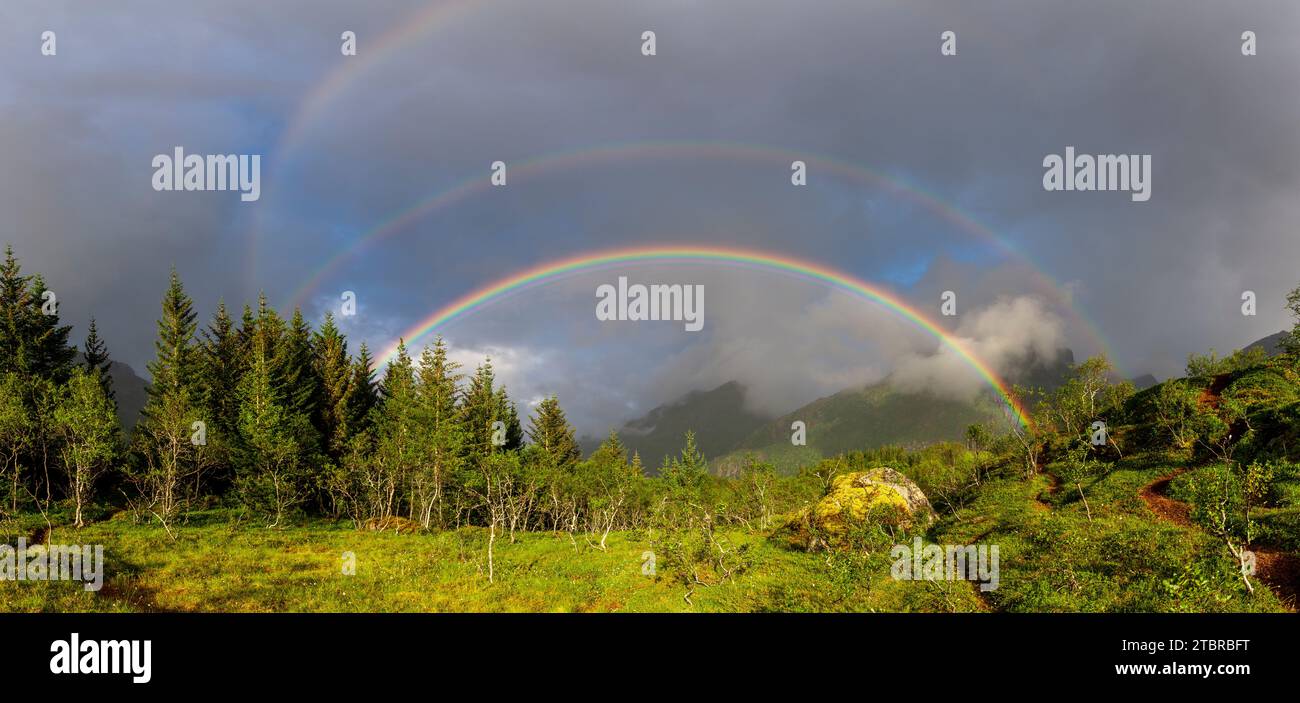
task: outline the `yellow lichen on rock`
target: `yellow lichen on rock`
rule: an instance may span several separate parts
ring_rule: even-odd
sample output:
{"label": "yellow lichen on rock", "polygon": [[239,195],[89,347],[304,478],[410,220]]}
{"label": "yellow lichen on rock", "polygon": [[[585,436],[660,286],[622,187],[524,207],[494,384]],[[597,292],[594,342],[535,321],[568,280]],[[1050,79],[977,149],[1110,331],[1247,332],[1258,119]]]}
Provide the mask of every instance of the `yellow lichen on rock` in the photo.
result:
{"label": "yellow lichen on rock", "polygon": [[800,512],[788,526],[792,529],[795,541],[813,549],[834,545],[850,533],[873,524],[904,528],[928,524],[933,515],[933,509],[924,494],[914,482],[893,469],[881,467],[866,471],[852,472],[835,477],[826,496],[808,509]]}
{"label": "yellow lichen on rock", "polygon": [[909,512],[909,506],[903,496],[892,487],[879,483],[870,482],[857,483],[864,474],[857,473],[836,477],[827,496],[813,506],[814,523],[831,535],[841,535],[851,527],[863,524],[872,516],[887,520],[897,514]]}

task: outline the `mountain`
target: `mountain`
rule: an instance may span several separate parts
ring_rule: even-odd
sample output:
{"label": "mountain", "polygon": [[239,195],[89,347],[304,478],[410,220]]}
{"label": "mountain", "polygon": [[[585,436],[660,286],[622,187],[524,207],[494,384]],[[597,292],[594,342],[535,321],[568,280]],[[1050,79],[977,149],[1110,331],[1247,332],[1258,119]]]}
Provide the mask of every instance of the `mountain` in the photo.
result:
{"label": "mountain", "polygon": [[[117,417],[124,431],[129,434],[138,420],[141,411],[146,404],[148,383],[128,365],[111,359],[108,374],[111,379],[117,405]],[[84,365],[84,356],[79,356],[80,362]]]}
{"label": "mountain", "polygon": [[1031,349],[1012,363],[1008,364],[1009,370],[1001,374],[1008,385],[1017,385],[1052,390],[1063,384],[1070,374],[1075,361],[1073,351],[1068,348],[1060,348],[1049,358],[1041,357]]}
{"label": "mountain", "polygon": [[[965,400],[928,391],[906,392],[896,388],[887,380],[861,388],[847,389],[813,402],[759,428],[731,451],[711,462],[713,471],[728,473],[738,468],[749,453],[775,465],[778,470],[788,472],[826,457],[846,452],[890,445],[918,446],[943,441],[962,441],[969,425],[982,423],[1000,425],[1006,422],[1002,401],[990,392]],[[1075,357],[1070,349],[1062,348],[1046,359],[1031,352],[1015,362],[1003,378],[1007,383],[1049,389],[1059,387],[1069,375]],[[792,445],[792,424],[796,421],[805,422],[806,445]]]}
{"label": "mountain", "polygon": [[1259,348],[1263,348],[1269,356],[1275,356],[1282,353],[1281,344],[1282,339],[1286,337],[1288,333],[1286,331],[1282,331],[1262,338],[1248,345],[1245,349]]}
{"label": "mountain", "polygon": [[[129,435],[133,430],[148,397],[149,382],[139,376],[132,367],[118,361],[108,360],[108,377],[113,379],[113,395],[117,402],[117,421],[122,423],[122,431]],[[79,363],[86,364],[86,356],[78,355]]]}
{"label": "mountain", "polygon": [[[970,401],[945,397],[929,392],[912,393],[899,391],[886,381],[861,388],[845,390],[813,402],[759,428],[728,454],[711,462],[713,470],[725,473],[737,468],[748,454],[752,454],[787,472],[825,457],[851,451],[888,445],[920,446],[940,441],[961,441],[970,424],[1004,422],[1000,403],[986,393]],[[806,429],[806,446],[792,445],[792,423],[804,421]]]}
{"label": "mountain", "polygon": [[[1287,335],[1287,331],[1282,331],[1257,340],[1244,347],[1243,351],[1261,347],[1268,356],[1272,357],[1282,353],[1281,342]],[[1130,379],[1137,391],[1145,390],[1161,383],[1155,376],[1149,373],[1145,373]]]}
{"label": "mountain", "polygon": [[146,402],[148,383],[141,377],[127,364],[116,361],[110,361],[109,374],[113,382],[113,387],[118,408],[118,417],[125,431],[129,432],[133,429]]}
{"label": "mountain", "polygon": [[1129,379],[1136,390],[1141,391],[1156,385],[1160,382],[1151,373],[1146,373],[1133,378]]}
{"label": "mountain", "polygon": [[[656,473],[664,458],[679,455],[686,430],[695,431],[700,449],[716,473],[736,470],[749,452],[787,471],[827,456],[890,444],[923,445],[941,441],[961,441],[969,424],[1005,422],[1002,403],[989,392],[968,401],[930,392],[903,392],[886,380],[869,386],[842,390],[775,419],[745,408],[745,387],[734,380],[708,391],[694,391],[625,424],[617,433],[630,451],[638,451],[649,473]],[[1017,360],[1003,377],[1007,383],[1054,389],[1066,379],[1074,359],[1072,351],[1063,347],[1047,358],[1030,353]],[[791,445],[792,425],[797,420],[806,423],[806,446]],[[581,442],[584,454],[591,454],[602,439],[585,436]]]}
{"label": "mountain", "polygon": [[[694,431],[700,449],[706,457],[719,456],[731,450],[756,429],[772,418],[745,408],[745,386],[733,380],[709,391],[693,391],[673,402],[658,406],[642,417],[626,423],[618,432],[629,452],[638,451],[649,473],[656,474],[664,457],[680,455],[686,431]],[[582,442],[584,453],[590,453],[599,444],[600,439],[584,438]]]}

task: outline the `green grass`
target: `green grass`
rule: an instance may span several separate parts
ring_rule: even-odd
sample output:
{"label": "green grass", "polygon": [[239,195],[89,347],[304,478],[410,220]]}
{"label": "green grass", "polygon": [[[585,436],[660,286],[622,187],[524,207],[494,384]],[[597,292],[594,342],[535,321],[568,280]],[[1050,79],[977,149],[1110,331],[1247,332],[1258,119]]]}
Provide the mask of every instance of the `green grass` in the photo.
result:
{"label": "green grass", "polygon": [[[603,551],[565,533],[526,533],[496,540],[494,581],[487,576],[487,530],[479,527],[422,534],[358,532],[348,524],[319,520],[277,530],[239,523],[220,510],[198,512],[172,531],[101,514],[83,530],[55,527],[51,543],[105,545],[106,584],[100,593],[86,592],[79,583],[0,582],[0,611],[430,612],[936,612],[993,610],[1047,612],[1152,611],[1279,611],[1284,608],[1266,587],[1248,594],[1223,543],[1201,529],[1176,525],[1154,514],[1138,495],[1142,488],[1178,465],[1165,456],[1136,456],[1082,482],[1087,508],[1074,484],[1059,481],[1054,465],[1032,479],[1006,478],[987,481],[954,511],[944,514],[925,536],[928,543],[999,545],[1000,588],[985,594],[967,581],[904,581],[891,578],[889,544],[869,550],[810,553],[791,548],[781,535],[729,530],[718,535],[732,550],[744,549],[748,565],[731,578],[704,575],[711,585],[689,587],[651,535],[641,532],[612,533]],[[1300,508],[1287,500],[1257,517],[1277,534],[1300,535]],[[45,524],[42,517],[30,515],[0,524],[0,537],[12,542]],[[643,553],[658,549],[656,575],[643,575]],[[355,575],[343,574],[343,555],[355,554]]]}
{"label": "green grass", "polygon": [[1137,494],[1141,488],[1172,469],[1151,463],[1149,456],[1123,461],[1111,472],[1081,482],[1092,518],[1073,484],[1062,484],[1053,491],[1051,474],[1030,481],[1002,480],[985,486],[975,501],[946,519],[935,532],[937,542],[977,542],[1000,545],[1001,586],[988,597],[998,610],[1025,612],[1273,612],[1285,610],[1274,595],[1262,587],[1250,595],[1237,574],[1237,565],[1222,544],[1199,530],[1177,526],[1154,515]]}
{"label": "green grass", "polygon": [[[893,581],[887,555],[804,554],[757,535],[735,532],[724,535],[733,545],[750,544],[752,566],[733,580],[689,589],[669,572],[653,578],[642,574],[642,554],[653,547],[646,535],[611,534],[605,552],[588,546],[579,535],[576,547],[566,534],[523,533],[515,544],[499,538],[495,552],[495,580],[488,582],[486,558],[487,530],[480,528],[416,535],[358,532],[347,526],[323,522],[281,530],[232,526],[202,517],[175,529],[175,540],[161,527],[106,520],[78,530],[57,527],[50,539],[55,544],[105,544],[107,579],[101,593],[86,593],[78,583],[0,582],[0,609],[14,611],[403,612],[689,612],[933,610],[980,609],[969,585]],[[356,575],[342,574],[343,553],[355,553]]]}

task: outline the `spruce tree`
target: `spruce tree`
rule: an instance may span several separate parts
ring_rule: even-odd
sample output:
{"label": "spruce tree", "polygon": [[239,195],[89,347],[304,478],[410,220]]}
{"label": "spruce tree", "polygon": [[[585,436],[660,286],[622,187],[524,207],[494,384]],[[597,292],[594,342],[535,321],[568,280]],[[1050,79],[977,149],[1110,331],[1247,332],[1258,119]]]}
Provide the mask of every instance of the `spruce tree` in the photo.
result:
{"label": "spruce tree", "polygon": [[524,434],[515,403],[509,398],[505,387],[501,386],[497,389],[496,394],[498,418],[504,423],[504,442],[499,448],[505,451],[519,450],[523,445]]}
{"label": "spruce tree", "polygon": [[331,314],[327,313],[323,324],[313,337],[311,350],[313,372],[317,380],[315,406],[315,424],[329,456],[336,461],[343,456],[351,431],[350,414],[348,406],[353,373],[348,355],[346,338],[340,333]]}
{"label": "spruce tree", "polygon": [[626,447],[615,430],[611,430],[608,436],[590,457],[593,462],[602,463],[628,464],[628,460]]}
{"label": "spruce tree", "polygon": [[415,381],[415,374],[413,364],[403,340],[399,340],[396,357],[388,366],[380,386],[380,395],[384,400],[401,394],[407,394],[414,395]]}
{"label": "spruce tree", "polygon": [[60,383],[67,379],[75,363],[76,349],[68,345],[68,336],[72,327],[60,325],[54,298],[48,301],[44,297],[47,290],[42,277],[24,275],[11,247],[6,247],[4,263],[0,265],[0,372],[14,372],[25,378],[44,378]]}
{"label": "spruce tree", "polygon": [[104,394],[116,409],[116,403],[110,371],[112,363],[105,344],[98,334],[95,318],[91,317],[89,323],[87,336],[85,341],[84,362],[87,372],[97,377]]}
{"label": "spruce tree", "polygon": [[[273,374],[278,366],[276,360],[280,353],[279,349],[285,332],[285,323],[276,311],[270,305],[266,295],[264,291],[259,293],[257,308],[254,320],[253,333],[248,351],[252,365],[251,356],[260,353],[264,353],[272,367]],[[260,344],[265,348],[261,352],[256,347]]]}
{"label": "spruce tree", "polygon": [[427,461],[416,474],[416,511],[418,519],[428,529],[436,517],[441,524],[447,485],[459,475],[464,467],[463,463],[465,436],[457,406],[458,384],[461,378],[458,363],[450,359],[445,341],[439,335],[432,348],[426,347],[422,352],[418,372],[418,396],[429,437]]}
{"label": "spruce tree", "polygon": [[[582,455],[575,438],[575,429],[568,424],[567,419],[555,395],[545,399],[539,404],[531,421],[529,435],[534,445],[541,449],[557,467],[567,469],[573,467]],[[617,437],[613,435],[612,440],[617,441]]]}
{"label": "spruce tree", "polygon": [[685,435],[685,444],[679,457],[671,460],[661,473],[669,485],[690,491],[697,491],[702,488],[708,476],[707,462],[697,447],[694,431],[687,431]]}
{"label": "spruce tree", "polygon": [[155,343],[156,359],[147,365],[151,375],[151,382],[148,388],[149,401],[146,407],[146,415],[150,408],[158,406],[163,398],[174,395],[185,395],[188,402],[193,400],[192,387],[197,377],[193,341],[196,329],[196,317],[191,299],[185,292],[174,266],[170,274],[169,285],[162,302],[162,315],[157,322],[158,337]]}
{"label": "spruce tree", "polygon": [[458,373],[460,364],[450,359],[447,346],[442,337],[438,335],[432,348],[426,346],[421,356],[419,371],[419,387],[422,400],[429,409],[431,421],[437,426],[455,422],[458,385],[463,376]]}
{"label": "spruce tree", "polygon": [[194,496],[192,491],[204,471],[213,465],[214,455],[207,442],[207,426],[213,422],[197,404],[194,389],[197,378],[196,354],[193,344],[196,327],[192,301],[185,292],[174,267],[162,304],[162,314],[157,322],[156,358],[147,365],[152,379],[141,421],[131,436],[136,455],[141,460],[136,462],[130,476],[141,492],[143,501],[164,524],[181,513]]}
{"label": "spruce tree", "polygon": [[219,427],[227,431],[233,431],[237,422],[238,404],[235,392],[246,368],[239,335],[229,314],[224,301],[220,301],[212,322],[201,333],[202,339],[198,346],[200,390],[203,404],[210,413]]}
{"label": "spruce tree", "polygon": [[249,305],[245,303],[241,316],[240,324],[236,335],[238,342],[241,368],[246,370],[250,363],[253,336],[257,326],[257,319]]}
{"label": "spruce tree", "polygon": [[377,403],[378,395],[374,377],[374,363],[366,344],[362,341],[351,369],[352,378],[348,390],[348,422],[353,434],[359,433],[368,427],[370,422],[370,413]]}
{"label": "spruce tree", "polygon": [[6,247],[4,264],[0,266],[0,372],[26,375],[23,360],[26,353],[25,336],[31,304],[29,285],[30,277],[22,275],[20,266],[10,246]]}
{"label": "spruce tree", "polygon": [[486,359],[484,363],[477,368],[469,383],[461,409],[462,424],[466,437],[466,452],[471,461],[476,463],[499,447],[493,443],[494,423],[501,420],[502,406],[495,392],[495,378],[490,359]]}
{"label": "spruce tree", "polygon": [[286,408],[286,390],[277,378],[270,350],[273,331],[271,326],[258,325],[252,339],[250,365],[241,380],[237,394],[239,399],[237,490],[243,505],[264,513],[270,526],[278,526],[290,510],[306,497],[305,478],[302,471],[304,452],[308,449],[300,442],[308,425],[307,418],[293,415]]}
{"label": "spruce tree", "polygon": [[286,406],[289,411],[310,418],[315,415],[315,404],[318,393],[318,381],[312,361],[312,331],[299,309],[295,308],[277,354],[276,362],[279,367],[279,374],[284,384]]}
{"label": "spruce tree", "polygon": [[57,310],[56,299],[46,300],[45,294],[48,290],[42,276],[38,274],[32,277],[32,298],[35,308],[29,319],[31,326],[29,334],[31,340],[29,370],[33,375],[61,384],[67,380],[76,364],[77,349],[69,345],[68,340],[72,327],[68,325],[60,325]]}
{"label": "spruce tree", "polygon": [[413,364],[403,342],[399,341],[396,357],[388,366],[381,387],[381,402],[372,414],[375,418],[375,451],[371,474],[383,483],[380,518],[393,514],[397,506],[393,498],[406,499],[409,517],[427,519],[431,497],[436,494],[433,484],[422,470],[427,467],[431,440],[423,406],[418,398]]}
{"label": "spruce tree", "polygon": [[20,453],[13,457],[15,482],[11,486],[12,491],[20,488],[17,478],[20,466],[36,467],[35,480],[26,490],[35,495],[43,488],[46,502],[52,500],[51,460],[57,455],[59,439],[55,433],[52,415],[60,386],[68,379],[76,365],[76,349],[67,343],[71,327],[59,324],[57,298],[47,289],[41,275],[24,275],[10,246],[0,267],[0,373],[13,374],[11,390],[19,392],[27,416],[29,433]]}

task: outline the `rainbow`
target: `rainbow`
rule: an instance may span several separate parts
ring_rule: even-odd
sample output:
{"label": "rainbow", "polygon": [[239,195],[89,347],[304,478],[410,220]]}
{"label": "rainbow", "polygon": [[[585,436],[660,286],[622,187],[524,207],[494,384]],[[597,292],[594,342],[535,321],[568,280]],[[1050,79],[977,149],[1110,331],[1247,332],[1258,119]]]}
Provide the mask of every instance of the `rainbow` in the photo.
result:
{"label": "rainbow", "polygon": [[[645,142],[622,145],[608,145],[509,163],[511,181],[559,168],[626,156],[701,156],[710,154],[744,158],[780,158],[787,166],[791,160],[802,160],[818,173],[832,173],[876,184],[916,202],[942,218],[982,238],[1029,268],[1037,288],[1068,309],[1095,347],[1111,359],[1117,358],[1096,324],[1078,309],[1066,289],[1033,261],[994,232],[933,195],[899,179],[883,176],[857,165],[802,151],[715,142]],[[350,87],[432,33],[493,3],[488,0],[437,0],[423,5],[374,39],[360,38],[366,48],[355,57],[342,58],[303,98],[274,149],[278,155],[295,150],[310,128]],[[489,181],[484,173],[434,194],[363,233],[358,239],[323,263],[291,295],[292,306],[299,306],[333,273],[358,254],[360,250],[408,228],[430,213],[486,190]],[[262,209],[257,209],[251,234],[247,268],[251,281],[257,278]]]}
{"label": "rainbow", "polygon": [[[826,176],[864,184],[910,201],[962,231],[973,234],[1007,256],[1028,263],[1044,286],[1058,294],[1062,287],[1030,262],[1026,256],[986,226],[979,223],[931,193],[897,177],[891,177],[854,163],[817,153],[787,148],[732,142],[676,140],[672,141],[644,141],[596,145],[575,150],[548,154],[508,164],[510,182],[514,184],[540,176],[602,164],[618,164],[632,159],[651,160],[705,159],[741,163],[753,163],[772,170],[773,177],[783,182],[789,177],[789,164],[798,159],[808,165],[812,184]],[[486,162],[482,172],[449,188],[436,192],[400,211],[366,231],[319,266],[291,295],[292,306],[299,306],[334,273],[365,250],[404,231],[438,211],[492,190]]]}
{"label": "rainbow", "polygon": [[574,257],[541,264],[475,290],[437,310],[408,329],[378,356],[377,365],[382,366],[392,361],[408,341],[413,344],[440,327],[512,293],[561,278],[567,275],[611,265],[653,262],[711,262],[747,266],[823,283],[874,302],[898,314],[937,339],[970,366],[998,394],[1021,427],[1029,427],[1031,422],[1029,415],[1001,378],[970,350],[962,340],[949,334],[923,314],[888,292],[865,282],[829,268],[783,255],[733,248],[667,247],[642,247],[582,254]]}
{"label": "rainbow", "polygon": [[434,30],[447,25],[451,20],[485,4],[484,0],[437,0],[411,13],[395,24],[377,38],[362,34],[358,37],[359,51],[356,57],[341,57],[336,53],[337,65],[321,80],[316,83],[297,109],[280,141],[278,152],[294,148],[321,114],[353,84],[409,46],[418,42]]}
{"label": "rainbow", "polygon": [[[1080,312],[1064,286],[998,233],[932,193],[898,177],[888,176],[863,166],[826,155],[788,148],[731,142],[675,140],[614,143],[549,154],[508,164],[511,184],[559,172],[602,164],[619,164],[631,159],[645,160],[708,159],[751,164],[772,169],[774,179],[787,179],[789,163],[798,159],[809,165],[810,185],[827,176],[862,184],[909,201],[960,231],[969,233],[1009,259],[1024,263],[1029,270],[1033,287],[1070,312],[1096,349],[1112,360],[1117,357],[1095,323]],[[380,222],[320,264],[290,295],[291,307],[306,307],[309,298],[335,273],[366,250],[415,227],[436,212],[492,190],[486,163],[483,172],[458,184],[435,193]]]}

